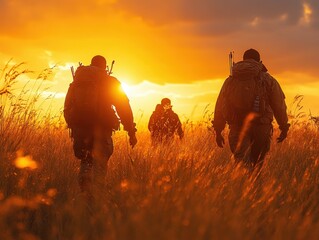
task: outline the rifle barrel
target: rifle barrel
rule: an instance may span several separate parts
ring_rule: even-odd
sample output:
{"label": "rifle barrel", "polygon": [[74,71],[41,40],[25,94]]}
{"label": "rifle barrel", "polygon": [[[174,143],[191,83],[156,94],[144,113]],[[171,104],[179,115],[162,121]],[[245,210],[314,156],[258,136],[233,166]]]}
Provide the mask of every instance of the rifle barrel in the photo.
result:
{"label": "rifle barrel", "polygon": [[71,73],[74,81],[75,75],[74,67],[72,66],[70,67],[71,71]]}
{"label": "rifle barrel", "polygon": [[232,72],[233,62],[233,55],[231,51],[229,54],[229,64],[230,72],[230,76],[232,76]]}
{"label": "rifle barrel", "polygon": [[114,59],[111,64],[111,66],[109,71],[109,75],[113,74],[112,73],[113,66],[115,62]]}

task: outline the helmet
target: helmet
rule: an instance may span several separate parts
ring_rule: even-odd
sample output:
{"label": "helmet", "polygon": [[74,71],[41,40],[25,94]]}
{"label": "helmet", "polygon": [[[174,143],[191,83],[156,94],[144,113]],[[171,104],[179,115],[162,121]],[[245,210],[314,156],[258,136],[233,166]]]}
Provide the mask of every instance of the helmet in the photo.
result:
{"label": "helmet", "polygon": [[94,66],[104,69],[106,69],[106,60],[103,56],[99,55],[94,56],[91,60],[91,65]]}
{"label": "helmet", "polygon": [[248,49],[250,50],[246,50],[243,56],[243,60],[252,59],[257,61],[258,63],[260,60],[260,55],[258,51],[254,49]]}

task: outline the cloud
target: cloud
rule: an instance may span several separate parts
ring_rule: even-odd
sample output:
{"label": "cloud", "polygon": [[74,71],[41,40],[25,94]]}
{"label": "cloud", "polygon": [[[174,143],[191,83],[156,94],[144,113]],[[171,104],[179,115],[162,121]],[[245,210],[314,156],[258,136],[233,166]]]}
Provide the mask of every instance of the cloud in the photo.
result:
{"label": "cloud", "polygon": [[272,0],[265,1],[263,0],[245,0],[241,1],[235,0],[225,0],[221,1],[213,0],[174,0],[170,1],[152,0],[147,1],[141,0],[132,1],[130,0],[118,0],[116,4],[119,8],[128,10],[127,11],[140,16],[153,23],[160,24],[170,23],[179,21],[204,22],[208,21],[211,22],[231,24],[234,22],[250,22],[257,17],[264,19],[271,19],[286,15],[287,22],[293,24],[297,23],[303,11],[302,2],[299,0],[280,0],[282,1]]}
{"label": "cloud", "polygon": [[[187,39],[194,39],[193,47],[198,49],[205,48],[207,54],[203,60],[209,59],[209,55],[219,58],[231,50],[235,50],[239,59],[246,49],[252,47],[261,51],[266,62],[271,62],[270,69],[274,74],[293,69],[300,72],[305,71],[313,75],[319,75],[317,64],[319,60],[319,50],[317,42],[319,38],[319,1],[315,0],[271,0],[267,1],[261,0],[222,0],[174,0],[170,1],[152,0],[147,1],[139,0],[134,1],[128,0],[118,0],[116,4],[117,8],[124,10],[129,14],[140,17],[154,27],[163,27],[170,28],[172,34],[183,36]],[[211,77],[219,77],[224,68],[212,63],[211,72],[219,74]],[[203,74],[204,69],[199,68]],[[217,49],[212,53],[213,48]]]}
{"label": "cloud", "polygon": [[[0,11],[2,18],[1,30],[11,34],[18,33],[17,28],[21,31],[25,29],[24,35],[28,31],[32,31],[32,26],[42,21],[47,21],[53,23],[63,18],[67,22],[75,19],[81,23],[81,19],[94,19],[114,13],[115,8],[119,12],[125,12],[130,15],[140,17],[147,22],[157,25],[170,24],[181,22],[188,22],[212,26],[207,33],[217,34],[220,29],[232,31],[243,28],[257,18],[263,20],[278,19],[285,16],[285,24],[297,24],[299,20],[303,15],[303,2],[299,0],[270,0],[266,1],[262,0],[225,0],[221,1],[213,0],[173,0],[169,1],[155,0],[116,0],[96,0],[90,1],[72,0],[66,1],[62,0],[50,1],[31,0],[27,1],[22,1],[0,0]],[[312,9],[318,7],[318,3],[314,0],[308,0],[307,2]],[[317,19],[318,12],[313,12],[313,19]]]}
{"label": "cloud", "polygon": [[34,0],[22,1],[0,0],[0,4],[1,26],[0,24],[1,35],[13,36],[22,37],[20,36],[29,37],[38,37],[40,28],[42,30],[46,28],[48,32],[57,24],[60,28],[59,24],[62,20],[67,28],[69,24],[76,24],[83,25],[89,19],[96,19],[102,16],[106,16],[112,11],[110,8],[110,0],[106,1],[98,0],[87,1],[75,0],[70,0],[66,1],[62,0],[48,1]]}
{"label": "cloud", "polygon": [[193,33],[215,36],[238,32],[253,31],[257,28],[270,30],[294,27],[301,30],[306,31],[300,23],[305,17],[305,10],[308,11],[308,20],[307,25],[318,31],[319,13],[319,2],[316,0],[270,0],[266,1],[262,0],[244,0],[240,1],[236,0],[176,0],[169,1],[153,0],[146,1],[142,0],[130,1],[132,0],[118,0],[114,5],[119,9],[123,10],[132,15],[141,17],[145,21],[155,26],[160,25],[172,25],[180,23],[190,23],[189,27],[193,28]]}

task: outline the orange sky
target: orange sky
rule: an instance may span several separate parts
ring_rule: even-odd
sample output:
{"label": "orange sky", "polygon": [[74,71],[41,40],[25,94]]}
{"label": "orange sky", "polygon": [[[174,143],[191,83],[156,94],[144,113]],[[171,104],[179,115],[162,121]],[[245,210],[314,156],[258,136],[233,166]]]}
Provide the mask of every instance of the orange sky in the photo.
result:
{"label": "orange sky", "polygon": [[287,97],[287,106],[296,94],[304,94],[305,109],[310,109],[315,114],[319,114],[318,74],[319,50],[318,44],[319,34],[319,2],[315,0],[271,0],[267,1],[245,0],[241,1],[233,0],[173,0],[169,1],[151,0],[94,0],[90,1],[76,0],[47,2],[38,0],[21,1],[15,0],[0,0],[0,9],[2,20],[0,27],[0,55],[1,67],[12,57],[16,62],[26,61],[29,68],[37,71],[57,63],[54,78],[46,84],[51,87],[50,92],[58,92],[59,104],[63,104],[63,95],[72,79],[68,67],[78,63],[89,64],[91,57],[97,54],[104,55],[109,61],[115,59],[114,76],[127,85],[126,89],[137,119],[143,111],[143,119],[147,120],[156,103],[163,97],[170,97],[177,113],[184,119],[202,116],[206,106],[212,110],[221,84],[228,74],[228,51],[235,51],[235,62],[240,60],[245,49],[252,48],[259,50],[263,61],[271,73],[280,83]]}

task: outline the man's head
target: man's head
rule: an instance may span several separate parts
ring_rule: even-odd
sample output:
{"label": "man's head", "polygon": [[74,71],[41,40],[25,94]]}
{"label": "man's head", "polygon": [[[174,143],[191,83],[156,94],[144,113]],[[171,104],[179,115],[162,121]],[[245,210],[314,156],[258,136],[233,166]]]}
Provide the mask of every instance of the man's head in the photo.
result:
{"label": "man's head", "polygon": [[249,49],[245,51],[243,56],[243,60],[252,59],[258,62],[260,61],[260,55],[258,51],[254,49]]}
{"label": "man's head", "polygon": [[99,55],[94,56],[91,60],[91,66],[95,66],[103,69],[106,69],[106,60],[103,56]]}
{"label": "man's head", "polygon": [[164,110],[168,110],[172,108],[171,101],[169,98],[164,98],[161,100],[161,104]]}

